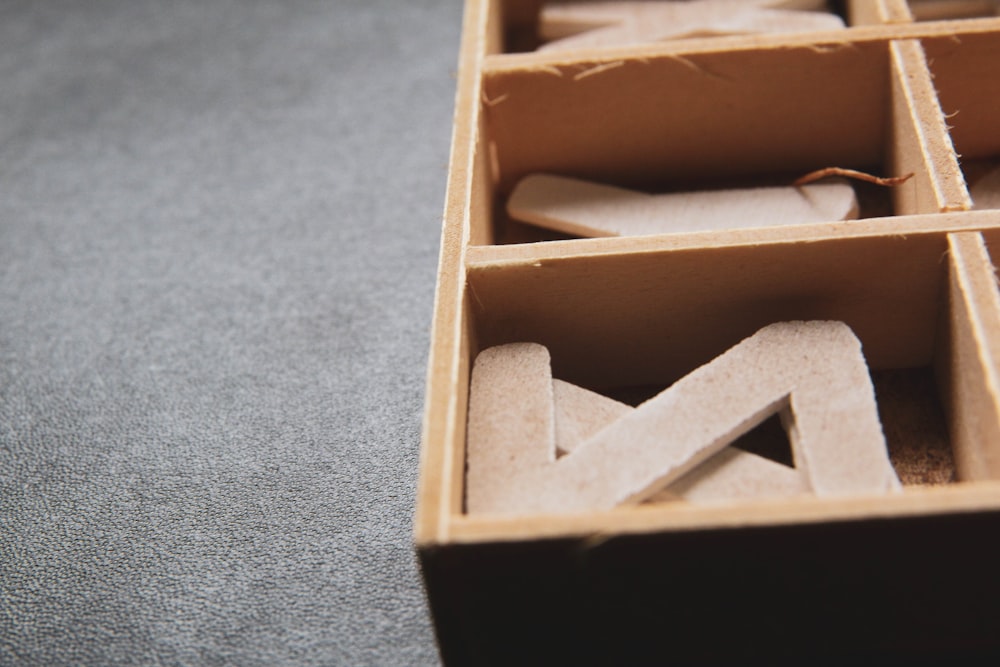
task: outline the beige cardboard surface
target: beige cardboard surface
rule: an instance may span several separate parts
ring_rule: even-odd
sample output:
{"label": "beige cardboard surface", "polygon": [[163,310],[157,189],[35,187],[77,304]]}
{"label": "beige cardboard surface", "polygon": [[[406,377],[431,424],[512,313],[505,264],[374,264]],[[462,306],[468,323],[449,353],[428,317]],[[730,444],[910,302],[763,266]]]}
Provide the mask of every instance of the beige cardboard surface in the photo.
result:
{"label": "beige cardboard surface", "polygon": [[531,343],[520,343],[489,348],[478,355],[472,373],[468,422],[466,506],[469,512],[498,511],[505,507],[519,505],[517,498],[527,498],[534,494],[534,474],[555,462],[555,430],[553,410],[553,394],[549,354],[544,346]]}
{"label": "beige cardboard surface", "polygon": [[553,379],[553,391],[555,407],[556,439],[557,454],[563,455],[571,452],[601,429],[632,411],[633,407],[559,379]]}
{"label": "beige cardboard surface", "polygon": [[[800,473],[795,469],[734,447],[728,447],[704,462],[672,485],[651,497],[651,501],[670,501],[681,499],[698,503],[710,503],[752,498],[783,497],[807,493],[809,489]],[[564,381],[554,379],[557,449],[564,454],[570,453],[603,428],[634,410],[632,407]]]}
{"label": "beige cardboard surface", "polygon": [[[885,146],[889,59],[885,43],[851,42],[823,51],[797,44],[781,49],[744,48],[710,53],[654,54],[640,58],[521,66],[506,57],[489,61],[484,71],[483,88],[489,141],[495,145],[498,192],[508,193],[519,179],[533,172],[552,173],[641,189],[659,184],[736,181],[749,174],[802,174],[828,165],[864,169],[882,163]],[[683,104],[677,103],[679,90],[685,91]]]}

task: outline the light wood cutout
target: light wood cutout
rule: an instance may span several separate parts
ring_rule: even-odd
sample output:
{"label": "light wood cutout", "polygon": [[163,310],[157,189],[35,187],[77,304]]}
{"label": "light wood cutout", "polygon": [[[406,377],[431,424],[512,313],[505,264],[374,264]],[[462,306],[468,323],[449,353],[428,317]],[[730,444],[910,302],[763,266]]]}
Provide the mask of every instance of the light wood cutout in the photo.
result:
{"label": "light wood cutout", "polygon": [[[682,499],[691,502],[708,504],[748,498],[783,497],[798,495],[808,492],[808,486],[798,470],[735,447],[728,447],[698,466],[666,489],[651,497],[651,501],[667,501]],[[630,406],[560,379],[553,379],[557,454],[562,455],[569,454],[602,429],[635,409]]]}
{"label": "light wood cutout", "polygon": [[506,203],[508,214],[517,220],[583,237],[638,236],[677,232],[756,228],[838,221],[857,218],[858,204],[853,187],[841,179],[832,179],[806,185],[717,190],[660,194],[654,195],[577,179],[547,174],[534,174],[521,179]]}
{"label": "light wood cutout", "polygon": [[547,51],[633,45],[666,40],[698,37],[766,33],[787,33],[835,30],[846,27],[840,17],[823,11],[796,11],[822,9],[824,3],[813,0],[690,0],[686,2],[593,2],[549,3],[542,10],[539,22],[539,34],[546,42],[538,50]]}
{"label": "light wood cutout", "polygon": [[[858,340],[846,325],[835,321],[784,322],[768,326],[631,411],[603,404],[602,415],[613,420],[593,433],[593,420],[573,432],[557,428],[556,396],[565,403],[565,386],[554,390],[547,348],[528,342],[491,347],[478,355],[472,372],[468,429],[466,509],[470,514],[493,513],[573,512],[610,509],[621,504],[638,502],[676,482],[772,414],[782,412],[798,472],[812,492],[820,496],[883,493],[901,488],[887,455],[871,384]],[[557,460],[557,432],[563,449],[573,451]],[[580,415],[579,404],[562,412]],[[587,439],[574,447],[569,441],[582,436]]]}

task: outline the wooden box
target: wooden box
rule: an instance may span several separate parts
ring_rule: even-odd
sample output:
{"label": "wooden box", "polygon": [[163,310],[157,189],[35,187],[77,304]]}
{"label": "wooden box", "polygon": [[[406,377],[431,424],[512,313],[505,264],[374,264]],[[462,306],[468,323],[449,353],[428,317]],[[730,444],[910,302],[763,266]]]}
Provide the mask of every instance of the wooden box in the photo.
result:
{"label": "wooden box", "polygon": [[[559,53],[533,52],[538,0],[468,0],[465,12],[454,134],[433,325],[415,535],[442,656],[448,664],[696,664],[927,661],[1000,655],[1000,579],[993,539],[1000,525],[1000,299],[991,251],[1000,246],[1000,211],[973,210],[965,176],[1000,160],[1000,18],[945,18],[974,3],[866,0],[830,4],[846,19],[846,29],[818,33],[713,37]],[[470,370],[478,351],[503,342],[534,341],[549,346],[555,376],[604,392],[666,386],[770,322],[810,319],[844,320],[860,338],[873,380],[889,451],[905,490],[885,496],[747,502],[708,507],[682,503],[642,504],[600,513],[481,517],[464,513],[465,442]],[[781,178],[833,165],[911,179],[894,188],[866,190],[860,220],[765,229],[680,233],[628,238],[575,239],[512,222],[503,205],[517,179],[531,172],[546,171],[650,190]]]}

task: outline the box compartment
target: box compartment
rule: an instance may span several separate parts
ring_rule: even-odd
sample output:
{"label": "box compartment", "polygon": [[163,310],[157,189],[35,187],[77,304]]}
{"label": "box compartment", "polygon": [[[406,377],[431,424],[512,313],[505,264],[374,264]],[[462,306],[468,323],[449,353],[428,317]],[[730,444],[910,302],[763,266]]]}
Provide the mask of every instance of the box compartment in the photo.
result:
{"label": "box compartment", "polygon": [[[542,44],[538,29],[539,15],[546,0],[491,0],[491,21],[487,33],[503,36],[488,53],[531,53]],[[833,0],[827,2],[828,11],[841,17],[847,27],[862,25],[885,23],[898,19],[905,10],[905,0]],[[724,40],[726,36],[712,38]]]}
{"label": "box compartment", "polygon": [[813,170],[834,166],[857,169],[885,176],[916,175],[909,181],[893,189],[859,185],[862,216],[871,217],[952,210],[965,206],[948,182],[949,171],[958,172],[919,44],[863,41],[826,47],[812,45],[783,48],[698,52],[526,68],[487,67],[483,83],[484,158],[472,178],[495,187],[494,208],[472,212],[473,243],[503,243],[562,239],[566,236],[508,220],[503,208],[518,179],[533,172],[546,172],[654,192],[785,183]]}
{"label": "box compartment", "polygon": [[[999,648],[991,622],[996,610],[982,596],[1000,592],[1000,581],[973,576],[968,570],[991,571],[976,544],[983,532],[1000,528],[1000,486],[987,475],[962,469],[957,484],[906,487],[902,494],[867,498],[758,501],[710,508],[677,503],[625,507],[605,513],[472,518],[453,505],[446,540],[422,551],[422,561],[444,655],[450,664],[669,662],[722,665],[755,654],[777,664],[801,664],[802,659],[971,656]],[[494,344],[526,340],[548,345],[556,376],[597,390],[670,383],[770,322],[794,319],[838,319],[847,322],[861,339],[882,403],[904,373],[905,392],[892,397],[891,418],[903,419],[925,406],[954,405],[952,377],[996,374],[979,356],[968,356],[970,311],[983,306],[957,275],[993,268],[979,257],[955,251],[954,238],[983,242],[980,234],[914,230],[907,234],[708,247],[698,245],[602,255],[599,241],[570,241],[576,252],[519,262],[473,255],[469,262],[466,373],[478,351]],[[935,424],[939,441],[921,451],[954,448],[956,460],[995,460],[1000,441],[973,437]],[[884,423],[890,442],[908,441],[926,423]],[[989,408],[958,417],[997,427],[998,414]],[[1000,298],[991,314],[1000,323]]]}
{"label": "box compartment", "polygon": [[[947,263],[941,260],[950,253],[946,233],[899,236],[842,238],[809,243],[794,242],[677,249],[669,251],[557,258],[511,265],[471,264],[469,274],[470,306],[479,348],[512,342],[528,341],[544,344],[552,354],[553,376],[611,395],[630,387],[666,387],[766,325],[779,321],[824,319],[845,321],[860,339],[872,372],[932,367],[936,356],[941,322],[947,320]],[[918,424],[886,424],[897,440],[923,437]],[[931,407],[939,405],[937,395],[920,397]],[[1000,447],[1000,443],[966,443],[970,447]],[[882,391],[891,394],[892,378],[885,377]],[[907,416],[898,409],[883,414]],[[898,391],[887,400],[899,400]]]}

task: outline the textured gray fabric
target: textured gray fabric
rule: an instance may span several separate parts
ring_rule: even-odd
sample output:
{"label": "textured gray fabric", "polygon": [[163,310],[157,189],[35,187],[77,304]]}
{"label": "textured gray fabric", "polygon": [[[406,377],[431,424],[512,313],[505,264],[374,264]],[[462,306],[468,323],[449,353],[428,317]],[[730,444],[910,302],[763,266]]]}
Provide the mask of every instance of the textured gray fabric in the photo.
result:
{"label": "textured gray fabric", "polygon": [[2,664],[438,664],[438,657],[410,541],[424,379],[452,113],[461,8],[459,0],[259,0],[0,0],[0,650]]}

